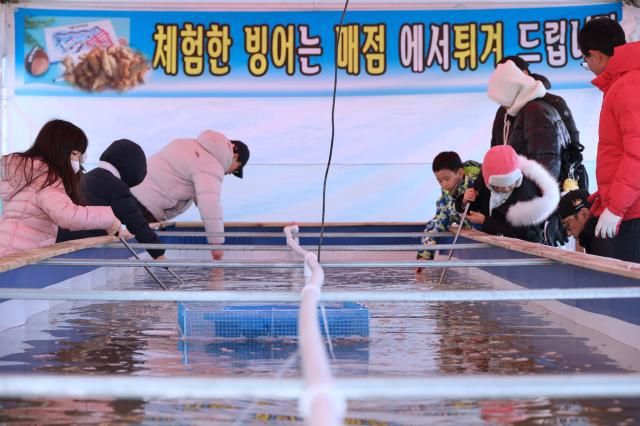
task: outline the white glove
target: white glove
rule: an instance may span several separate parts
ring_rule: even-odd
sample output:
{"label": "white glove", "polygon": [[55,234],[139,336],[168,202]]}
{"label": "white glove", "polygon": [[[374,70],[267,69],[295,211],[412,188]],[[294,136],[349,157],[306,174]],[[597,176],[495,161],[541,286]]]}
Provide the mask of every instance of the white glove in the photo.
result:
{"label": "white glove", "polygon": [[615,237],[618,232],[619,225],[622,218],[614,214],[606,208],[600,216],[595,229],[595,235],[601,238],[611,238]]}

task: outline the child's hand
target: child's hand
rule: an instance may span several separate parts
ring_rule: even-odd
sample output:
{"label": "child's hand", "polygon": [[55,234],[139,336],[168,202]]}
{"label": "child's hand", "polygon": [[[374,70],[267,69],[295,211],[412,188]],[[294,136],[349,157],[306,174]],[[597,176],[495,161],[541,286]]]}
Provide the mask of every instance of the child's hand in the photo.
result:
{"label": "child's hand", "polygon": [[469,211],[466,217],[471,223],[478,224],[483,224],[485,221],[485,215],[481,213],[472,211]]}
{"label": "child's hand", "polygon": [[463,204],[467,204],[476,200],[477,196],[477,192],[472,188],[468,188],[464,193],[463,198]]}

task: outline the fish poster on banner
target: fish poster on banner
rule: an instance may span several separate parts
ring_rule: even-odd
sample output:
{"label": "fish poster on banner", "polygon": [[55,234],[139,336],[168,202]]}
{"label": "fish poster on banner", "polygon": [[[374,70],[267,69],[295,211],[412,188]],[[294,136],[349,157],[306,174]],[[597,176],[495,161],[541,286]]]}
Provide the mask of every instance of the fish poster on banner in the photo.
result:
{"label": "fish poster on banner", "polygon": [[15,93],[19,95],[185,97],[220,96],[325,96],[331,93],[334,64],[339,68],[339,95],[419,94],[481,91],[497,62],[507,55],[520,55],[553,80],[557,88],[586,87],[588,80],[576,77],[573,67],[578,66],[582,55],[577,44],[577,33],[586,21],[601,16],[621,17],[621,2],[605,2],[596,4],[518,9],[392,10],[352,10],[347,13],[343,27],[338,28],[341,11],[137,11],[53,10],[19,7],[15,14]]}

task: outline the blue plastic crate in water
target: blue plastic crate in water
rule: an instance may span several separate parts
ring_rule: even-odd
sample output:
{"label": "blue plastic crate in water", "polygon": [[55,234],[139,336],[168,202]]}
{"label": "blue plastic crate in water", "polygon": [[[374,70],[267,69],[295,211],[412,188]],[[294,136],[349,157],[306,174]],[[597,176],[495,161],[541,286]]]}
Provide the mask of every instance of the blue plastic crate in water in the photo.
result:
{"label": "blue plastic crate in water", "polygon": [[[230,339],[279,338],[296,338],[298,333],[298,319],[299,307],[295,305],[236,305],[226,306],[218,304],[195,302],[178,304],[178,321],[182,336],[186,338],[215,338]],[[324,305],[329,331],[331,338],[347,338],[352,337],[365,338],[369,336],[369,309],[354,302]],[[321,311],[319,307],[318,314],[322,334],[326,337]]]}

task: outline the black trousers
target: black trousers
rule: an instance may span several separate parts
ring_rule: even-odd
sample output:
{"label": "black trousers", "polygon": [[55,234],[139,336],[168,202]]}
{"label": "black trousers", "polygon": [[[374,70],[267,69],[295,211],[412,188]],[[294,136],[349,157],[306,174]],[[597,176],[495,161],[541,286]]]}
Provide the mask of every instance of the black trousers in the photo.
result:
{"label": "black trousers", "polygon": [[640,263],[640,218],[623,221],[621,224],[617,235],[613,241],[614,258],[622,260]]}

